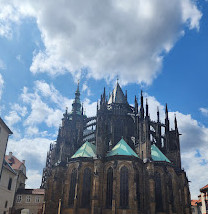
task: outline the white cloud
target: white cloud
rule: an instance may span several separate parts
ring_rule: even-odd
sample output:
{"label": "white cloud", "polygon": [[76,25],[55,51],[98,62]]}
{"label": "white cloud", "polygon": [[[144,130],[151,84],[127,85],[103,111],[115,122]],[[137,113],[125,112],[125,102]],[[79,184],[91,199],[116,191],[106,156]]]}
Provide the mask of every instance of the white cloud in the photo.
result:
{"label": "white cloud", "polygon": [[57,128],[59,126],[64,109],[67,106],[70,110],[71,108],[72,100],[62,96],[55,88],[53,85],[50,85],[44,81],[36,81],[33,93],[29,93],[27,88],[25,86],[23,89],[23,93],[22,91],[21,97],[25,105],[26,103],[31,109],[31,111],[28,116],[24,122],[24,125],[29,126],[28,130],[27,128],[27,134],[32,135],[36,133],[41,133],[37,131],[36,126],[39,124],[44,123],[49,127],[55,127]]}
{"label": "white cloud", "polygon": [[4,117],[6,118],[5,119],[9,127],[10,126],[11,127],[15,124],[21,120],[21,118],[17,113],[16,111],[10,111],[9,115]]}
{"label": "white cloud", "polygon": [[95,116],[96,114],[97,102],[92,102],[88,99],[85,99],[83,105],[84,103],[84,113],[89,117]]}
{"label": "white cloud", "polygon": [[201,113],[205,116],[208,116],[208,108],[201,108],[199,109]]}
{"label": "white cloud", "polygon": [[27,16],[32,16],[34,15],[34,11],[30,5],[30,4],[27,3],[27,1],[21,2],[22,3],[21,5],[19,1],[7,0],[1,0],[0,3],[0,9],[1,7],[0,14],[0,36],[5,37],[9,39],[11,39],[13,35],[13,32],[14,24],[20,24],[21,20]]}
{"label": "white cloud", "polygon": [[23,138],[19,140],[9,139],[7,147],[7,153],[11,151],[12,151],[14,156],[15,156],[20,160],[25,160],[26,167],[28,180],[27,181],[27,187],[30,188],[37,188],[40,186],[41,182],[41,176],[42,170],[45,165],[46,158],[47,152],[49,148],[50,143],[54,141],[53,140],[45,138]]}
{"label": "white cloud", "polygon": [[84,82],[82,86],[82,90],[83,92],[86,91],[87,92],[87,96],[90,96],[91,95],[91,91],[88,86],[86,82]]}
{"label": "white cloud", "polygon": [[[101,78],[112,79],[118,74],[123,83],[132,82],[144,82],[148,84],[157,76],[162,65],[163,56],[161,55],[164,51],[167,52],[172,48],[176,40],[182,35],[183,29],[183,25],[188,23],[189,29],[199,28],[199,22],[201,14],[194,3],[189,0],[182,0],[168,2],[161,0],[151,0],[143,1],[131,0],[128,4],[124,1],[108,1],[102,4],[92,0],[83,5],[82,1],[58,3],[58,7],[62,9],[58,13],[56,3],[50,4],[46,1],[36,4],[40,11],[37,17],[39,27],[41,31],[46,48],[45,52],[40,52],[35,55],[31,69],[32,73],[43,72],[47,72],[53,75],[58,73],[62,73],[68,70],[73,73],[83,68],[88,68],[88,75],[97,79]],[[51,19],[51,13],[56,13],[56,19]],[[62,14],[68,14],[67,16]]]}
{"label": "white cloud", "polygon": [[42,175],[40,171],[36,170],[28,170],[27,173],[28,178],[29,178],[26,182],[26,188],[40,188],[42,177]]}
{"label": "white cloud", "polygon": [[[75,78],[79,78],[84,67],[88,69],[88,76],[97,79],[104,78],[111,81],[116,75],[120,75],[120,79],[123,84],[131,82],[144,83],[150,84],[160,71],[164,55],[173,47],[175,43],[184,33],[184,26],[188,26],[191,29],[199,29],[199,22],[202,15],[197,6],[195,1],[189,0],[177,0],[173,1],[157,0],[131,0],[127,2],[124,0],[106,1],[101,3],[94,0],[84,2],[79,0],[73,1],[55,1],[39,0],[35,1],[29,0],[9,2],[7,6],[6,1],[2,1],[6,12],[2,12],[0,19],[3,23],[5,29],[3,34],[8,34],[11,30],[10,22],[18,22],[20,18],[19,13],[22,13],[24,17],[29,15],[35,17],[45,46],[45,50],[36,50],[30,70],[34,73],[42,72],[46,72],[51,75],[55,75],[62,74],[68,71],[72,73]],[[13,19],[11,14],[17,14]],[[5,30],[7,26],[10,30]]]}

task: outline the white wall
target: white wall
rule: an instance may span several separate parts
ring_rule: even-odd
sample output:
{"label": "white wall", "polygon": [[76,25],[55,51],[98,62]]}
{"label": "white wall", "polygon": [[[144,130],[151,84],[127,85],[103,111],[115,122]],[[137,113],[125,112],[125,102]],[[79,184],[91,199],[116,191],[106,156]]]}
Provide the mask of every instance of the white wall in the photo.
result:
{"label": "white wall", "polygon": [[1,175],[3,163],[4,158],[7,144],[9,134],[7,128],[6,130],[5,125],[4,127],[0,118],[0,181],[1,179]]}
{"label": "white wall", "polygon": [[[13,205],[14,198],[15,192],[17,179],[17,175],[12,172],[9,170],[4,166],[3,165],[2,173],[2,177],[0,183],[0,213],[2,214],[5,210],[8,214],[9,208],[11,208]],[[8,187],[9,179],[12,178],[12,181],[11,190],[8,190]],[[5,204],[7,200],[7,206],[5,209]]]}

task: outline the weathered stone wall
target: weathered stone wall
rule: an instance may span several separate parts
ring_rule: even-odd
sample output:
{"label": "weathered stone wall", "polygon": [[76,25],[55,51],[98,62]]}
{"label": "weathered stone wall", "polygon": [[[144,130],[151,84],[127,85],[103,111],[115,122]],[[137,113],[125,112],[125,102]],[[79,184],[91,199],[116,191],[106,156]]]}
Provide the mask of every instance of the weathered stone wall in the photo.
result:
{"label": "weathered stone wall", "polygon": [[[59,199],[62,199],[62,214],[98,214],[100,213],[105,214],[124,214],[122,213],[130,214],[136,213],[147,214],[154,214],[175,213],[180,214],[184,213],[191,214],[190,205],[190,197],[187,179],[185,173],[182,171],[176,172],[174,168],[171,164],[158,162],[151,162],[144,164],[140,159],[128,158],[124,159],[114,158],[103,160],[96,159],[96,160],[88,159],[76,161],[74,161],[68,164],[67,168],[61,167],[57,167],[53,172],[51,177],[48,182],[49,187],[46,191],[46,213],[49,214],[57,213]],[[128,209],[120,209],[120,171],[122,166],[126,166],[128,170],[129,192],[129,204]],[[85,168],[89,167],[92,173],[91,186],[91,206],[89,209],[81,208],[81,202],[83,185],[83,173]],[[154,175],[156,172],[160,173],[161,179],[162,196],[163,206],[163,211],[159,212],[156,211],[155,194],[155,179]],[[107,210],[106,205],[107,173],[107,171],[111,166],[113,170],[113,193],[112,208]],[[76,168],[78,172],[77,177],[77,182],[73,207],[68,206],[70,184],[71,180],[71,171]],[[138,203],[136,195],[136,174],[139,175],[140,206],[138,208]],[[172,190],[169,189],[169,179],[172,183],[171,184]],[[170,197],[172,193],[173,198]]]}

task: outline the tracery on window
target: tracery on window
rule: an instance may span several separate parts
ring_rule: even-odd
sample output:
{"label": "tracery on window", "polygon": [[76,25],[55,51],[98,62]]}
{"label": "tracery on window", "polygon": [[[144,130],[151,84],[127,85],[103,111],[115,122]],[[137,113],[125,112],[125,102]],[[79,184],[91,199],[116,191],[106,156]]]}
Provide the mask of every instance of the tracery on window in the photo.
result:
{"label": "tracery on window", "polygon": [[107,208],[111,208],[112,207],[112,203],[113,189],[113,170],[111,166],[107,171],[107,183],[106,198],[106,206]]}
{"label": "tracery on window", "polygon": [[85,168],[83,178],[82,196],[81,202],[81,206],[84,208],[90,208],[91,196],[91,170],[89,168]]}
{"label": "tracery on window", "polygon": [[138,208],[139,211],[140,209],[141,206],[140,205],[140,188],[139,184],[140,184],[139,174],[137,171],[136,176],[136,196]]}
{"label": "tracery on window", "polygon": [[128,175],[128,171],[127,167],[123,166],[120,171],[120,207],[124,209],[128,208],[129,200],[129,192]]}
{"label": "tracery on window", "polygon": [[159,172],[156,172],[155,175],[155,195],[156,207],[156,211],[163,211],[163,207],[162,192],[161,177]]}
{"label": "tracery on window", "polygon": [[173,211],[175,211],[174,200],[173,190],[172,183],[172,178],[170,174],[168,176],[168,190],[169,202],[172,206]]}
{"label": "tracery on window", "polygon": [[69,193],[69,197],[68,204],[69,206],[73,206],[74,202],[75,193],[76,185],[77,173],[77,169],[73,169],[71,175],[70,188]]}

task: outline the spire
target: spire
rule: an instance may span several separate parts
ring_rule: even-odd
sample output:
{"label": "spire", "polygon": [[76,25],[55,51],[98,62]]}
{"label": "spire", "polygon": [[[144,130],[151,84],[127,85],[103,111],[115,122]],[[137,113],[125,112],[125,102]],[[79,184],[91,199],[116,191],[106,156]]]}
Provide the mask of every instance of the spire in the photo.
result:
{"label": "spire", "polygon": [[121,103],[119,104],[123,103],[123,104],[127,103],[126,97],[125,96],[118,82],[117,81],[116,86],[113,91],[108,101],[108,104],[115,103]]}
{"label": "spire", "polygon": [[167,104],[166,102],[166,106],[165,115],[166,115],[165,119],[168,119],[168,109]]}
{"label": "spire", "polygon": [[97,103],[97,112],[99,108],[98,100]]}
{"label": "spire", "polygon": [[177,124],[176,113],[175,115],[175,119],[174,120],[175,126],[175,130],[178,130]]}
{"label": "spire", "polygon": [[104,86],[104,91],[103,95],[104,101],[105,102],[106,97],[106,93],[105,88]]}
{"label": "spire", "polygon": [[146,117],[150,116],[149,115],[148,106],[148,100],[146,98]]}
{"label": "spire", "polygon": [[165,116],[165,121],[166,129],[165,127],[166,132],[169,131],[169,124],[168,111],[167,103],[166,102]]}
{"label": "spire", "polygon": [[144,113],[143,100],[143,96],[142,91],[141,89],[141,93],[140,102],[141,104],[140,109],[140,114],[141,118],[144,118]]}
{"label": "spire", "polygon": [[157,108],[157,122],[159,122],[160,121],[159,108],[158,106]]}
{"label": "spire", "polygon": [[83,104],[82,102],[81,114],[84,115],[84,109]]}
{"label": "spire", "polygon": [[72,105],[72,113],[77,114],[81,114],[81,110],[80,95],[79,86],[79,82],[78,80],[77,89],[75,93],[75,98]]}
{"label": "spire", "polygon": [[135,97],[135,112],[137,115],[138,111],[138,104],[136,96]]}

